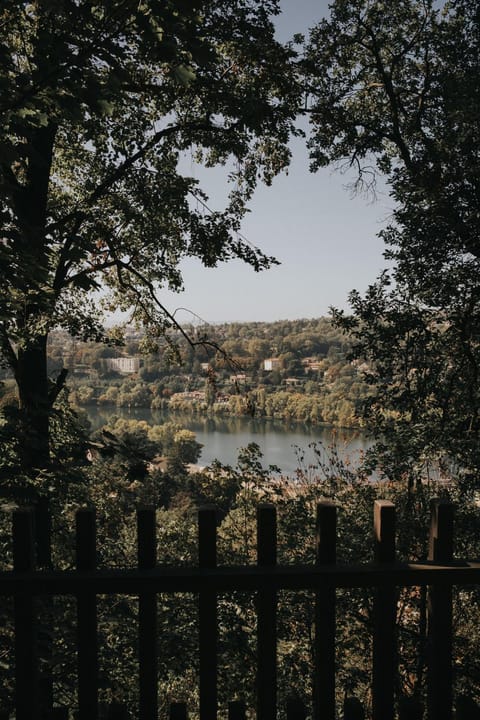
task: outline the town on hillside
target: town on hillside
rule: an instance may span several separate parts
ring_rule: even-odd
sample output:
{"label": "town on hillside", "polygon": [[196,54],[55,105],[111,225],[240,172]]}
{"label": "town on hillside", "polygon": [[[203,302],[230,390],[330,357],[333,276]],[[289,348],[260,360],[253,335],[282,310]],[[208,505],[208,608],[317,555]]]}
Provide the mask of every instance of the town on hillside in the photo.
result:
{"label": "town on hillside", "polygon": [[96,405],[203,413],[215,415],[270,417],[283,420],[349,427],[361,424],[364,405],[369,393],[366,377],[368,366],[350,358],[350,345],[346,336],[332,325],[328,317],[268,323],[258,322],[211,325],[200,335],[196,327],[186,328],[195,343],[193,347],[179,334],[161,340],[155,352],[144,353],[144,338],[141,332],[127,327],[122,346],[82,342],[61,331],[51,333],[48,349],[49,373],[54,378],[63,367],[69,370],[67,380],[71,401],[78,406]]}

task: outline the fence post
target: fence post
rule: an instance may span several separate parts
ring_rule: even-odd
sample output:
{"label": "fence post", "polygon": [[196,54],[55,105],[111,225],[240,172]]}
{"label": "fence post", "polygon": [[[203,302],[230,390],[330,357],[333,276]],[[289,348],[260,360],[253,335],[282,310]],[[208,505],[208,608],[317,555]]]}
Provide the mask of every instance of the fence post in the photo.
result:
{"label": "fence post", "polygon": [[106,720],[130,720],[130,717],[127,708],[123,703],[114,702],[109,704],[107,711]]}
{"label": "fence post", "polygon": [[[427,684],[427,704],[429,720],[451,720],[453,703],[452,688],[453,677],[452,670],[452,588],[447,586],[430,585],[428,589],[427,602],[427,657],[428,661]],[[431,502],[431,522],[428,560],[439,563],[452,561],[453,555],[453,507],[451,503],[437,499]]]}
{"label": "fence post", "polygon": [[[78,670],[78,690],[79,720],[90,720],[98,716],[98,675],[97,600],[94,592],[88,590],[77,595]],[[76,512],[76,565],[77,571],[94,571],[96,566],[96,540],[95,511],[91,509],[83,509]]]}
{"label": "fence post", "polygon": [[186,704],[182,702],[175,702],[171,703],[169,713],[169,720],[187,720],[188,716]]}
{"label": "fence post", "polygon": [[306,720],[307,716],[307,712],[305,706],[302,701],[297,698],[288,698],[286,706],[286,714],[287,720]]}
{"label": "fence post", "polygon": [[232,701],[228,703],[228,720],[246,720],[246,710],[245,703],[241,701]]}
{"label": "fence post", "polygon": [[470,696],[461,694],[456,697],[456,720],[479,720],[480,716],[480,707]]}
{"label": "fence post", "polygon": [[[373,720],[394,720],[394,693],[396,669],[396,587],[379,587],[374,590],[373,603],[374,628],[373,635],[373,677],[372,698]],[[374,504],[374,527],[375,561],[380,564],[395,562],[395,508],[392,502],[377,499]]]}
{"label": "fence post", "polygon": [[423,703],[418,698],[411,696],[400,696],[398,703],[398,712],[399,720],[423,720],[424,714],[424,710]]}
{"label": "fence post", "polygon": [[[53,704],[53,679],[51,673],[53,653],[53,645],[52,622],[54,615],[54,597],[42,596],[36,600],[38,612],[42,617],[42,621],[37,623],[37,629],[39,641],[39,702],[41,709],[41,716],[50,714]],[[52,517],[49,498],[41,495],[34,506],[34,526],[36,565],[37,569],[43,570],[52,568]]]}
{"label": "fence post", "polygon": [[63,706],[61,707],[54,707],[51,711],[50,716],[49,714],[48,720],[69,720],[69,709]]}
{"label": "fence post", "polygon": [[[31,720],[37,718],[40,706],[39,689],[37,636],[35,604],[35,599],[27,590],[24,594],[14,596],[15,652],[15,692],[16,720]],[[14,511],[12,519],[13,527],[13,557],[14,573],[31,573],[34,569],[34,541],[33,512],[27,508]]]}
{"label": "fence post", "polygon": [[[217,716],[217,655],[218,633],[217,610],[217,593],[209,586],[207,581],[199,594],[199,651],[200,673],[200,720],[214,720]],[[205,569],[216,567],[217,562],[216,549],[216,523],[217,513],[215,508],[211,506],[206,506],[198,510],[198,522],[199,566]]]}
{"label": "fence post", "polygon": [[[336,592],[334,587],[327,587],[317,591],[315,597],[314,673],[313,690],[314,720],[335,720],[335,654],[336,612]],[[317,505],[316,532],[316,565],[335,564],[336,560],[336,533],[337,509],[333,501],[323,501]]]}
{"label": "fence post", "polygon": [[354,697],[347,697],[344,701],[344,711],[343,720],[365,720],[365,712],[362,704],[358,698]]}
{"label": "fence post", "polygon": [[[277,703],[277,670],[276,666],[277,646],[276,640],[277,626],[277,592],[273,589],[265,589],[258,591],[257,629],[257,646],[258,650],[257,669],[257,720],[275,720]],[[270,504],[261,504],[257,510],[257,562],[259,567],[267,567],[276,565],[276,556],[277,552],[276,541],[276,511],[274,506]]]}
{"label": "fence post", "polygon": [[[139,594],[139,625],[138,629],[139,637],[139,720],[157,720],[158,715],[157,676],[157,598],[155,593],[150,592]],[[156,517],[154,508],[145,508],[137,510],[137,525],[138,563],[139,569],[154,569],[156,565]]]}

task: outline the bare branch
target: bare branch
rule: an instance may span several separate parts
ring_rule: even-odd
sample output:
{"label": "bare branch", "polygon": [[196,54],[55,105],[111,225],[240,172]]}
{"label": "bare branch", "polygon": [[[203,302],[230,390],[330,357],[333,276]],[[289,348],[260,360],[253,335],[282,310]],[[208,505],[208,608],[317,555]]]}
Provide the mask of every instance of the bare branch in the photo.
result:
{"label": "bare branch", "polygon": [[392,116],[393,128],[393,139],[398,148],[405,165],[410,171],[414,170],[414,164],[409,150],[403,136],[400,114],[399,99],[394,87],[391,74],[384,65],[374,30],[359,17],[359,23],[365,30],[369,36],[372,43],[370,47],[373,57],[375,61],[375,65],[382,79],[390,104]]}
{"label": "bare branch", "polygon": [[144,302],[140,290],[133,284],[124,280],[122,270],[136,277],[147,291],[150,299],[161,313],[172,325],[180,334],[191,348],[202,347],[208,347],[219,353],[231,368],[239,369],[240,366],[232,360],[224,350],[215,342],[205,337],[198,340],[194,340],[181,324],[176,320],[175,315],[180,308],[175,309],[173,312],[169,311],[158,298],[154,285],[137,269],[118,259],[116,264],[117,272],[117,278],[120,285],[122,287],[135,295],[137,305],[148,318],[154,322],[150,308],[148,304]]}

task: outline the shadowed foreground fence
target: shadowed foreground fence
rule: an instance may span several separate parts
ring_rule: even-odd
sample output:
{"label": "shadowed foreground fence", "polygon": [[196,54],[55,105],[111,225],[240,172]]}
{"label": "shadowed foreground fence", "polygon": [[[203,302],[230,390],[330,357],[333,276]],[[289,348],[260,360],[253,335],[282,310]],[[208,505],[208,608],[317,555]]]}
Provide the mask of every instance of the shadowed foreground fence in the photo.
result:
{"label": "shadowed foreground fence", "polygon": [[[428,562],[400,563],[395,558],[395,507],[388,501],[374,502],[374,556],[373,563],[343,566],[336,562],[336,507],[328,501],[317,505],[316,564],[311,566],[277,565],[276,514],[274,506],[260,505],[257,514],[257,566],[217,567],[215,509],[201,508],[198,519],[198,567],[165,567],[156,564],[156,525],[154,509],[138,510],[138,568],[131,570],[96,570],[95,511],[83,509],[77,513],[75,571],[35,570],[32,511],[20,510],[13,514],[13,571],[0,573],[0,595],[14,597],[15,653],[15,717],[19,720],[39,719],[42,689],[39,679],[35,597],[74,596],[77,602],[77,707],[59,707],[60,702],[50,695],[51,706],[42,709],[42,718],[130,718],[123,706],[100,707],[98,699],[99,670],[98,657],[97,600],[99,595],[130,595],[138,598],[139,719],[150,720],[158,719],[157,680],[157,594],[162,593],[195,593],[198,597],[199,623],[199,711],[201,720],[214,720],[217,716],[217,647],[218,635],[217,596],[222,592],[238,591],[255,593],[257,617],[256,719],[273,720],[277,715],[277,592],[309,590],[315,594],[314,689],[311,708],[292,698],[283,709],[290,720],[310,717],[315,720],[362,719],[365,711],[357,699],[347,697],[341,708],[335,707],[335,681],[336,588],[373,588],[372,716],[376,720],[423,718],[425,708],[414,698],[395,698],[397,663],[396,617],[397,587],[428,586],[427,621],[427,699],[425,713],[428,720],[452,719],[455,704],[457,719],[478,717],[478,707],[466,698],[452,698],[452,585],[480,585],[480,562],[453,561],[453,506],[437,500],[433,504]],[[228,719],[239,720],[252,712],[241,701],[228,704]],[[178,720],[188,717],[188,707],[182,703],[172,703],[168,717]],[[10,716],[0,711],[0,720]]]}

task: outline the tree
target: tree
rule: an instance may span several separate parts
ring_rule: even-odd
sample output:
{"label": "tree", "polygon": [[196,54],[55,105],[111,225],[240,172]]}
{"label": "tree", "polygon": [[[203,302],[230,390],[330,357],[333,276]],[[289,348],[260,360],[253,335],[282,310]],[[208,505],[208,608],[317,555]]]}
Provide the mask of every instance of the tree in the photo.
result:
{"label": "tree", "polygon": [[445,3],[441,9],[431,0],[394,3],[339,0],[332,6],[332,17],[312,30],[306,63],[312,100],[310,109],[312,126],[310,145],[313,169],[332,162],[356,169],[354,188],[375,191],[375,180],[380,172],[386,179],[394,205],[391,222],[381,234],[388,247],[385,255],[394,267],[369,288],[364,297],[355,291],[350,298],[354,313],[350,319],[336,312],[336,320],[355,337],[354,356],[368,359],[376,397],[367,407],[367,415],[376,435],[387,440],[376,445],[377,455],[388,475],[423,472],[431,460],[448,459],[464,471],[476,472],[480,466],[478,450],[480,397],[480,290],[478,282],[480,260],[478,200],[479,194],[479,138],[478,108],[480,98],[479,37],[480,16],[474,3],[463,0]]}
{"label": "tree", "polygon": [[[0,345],[3,362],[11,366],[18,386],[21,420],[21,459],[25,470],[49,465],[49,419],[54,402],[65,382],[64,370],[50,383],[46,366],[46,341],[52,327],[61,327],[81,339],[108,340],[99,309],[99,291],[108,292],[103,306],[131,311],[131,320],[148,326],[150,342],[176,324],[157,294],[162,285],[178,291],[182,286],[179,260],[194,255],[208,268],[236,256],[259,270],[274,262],[238,236],[240,220],[259,178],[267,182],[288,163],[287,143],[295,113],[296,87],[289,51],[275,41],[271,17],[278,12],[277,0],[166,2],[124,0],[120,3],[48,0],[26,4],[6,0],[0,15],[0,157],[2,238],[0,244]],[[208,166],[227,165],[233,186],[224,210],[208,210],[206,197],[195,179],[180,170],[184,152]]]}

